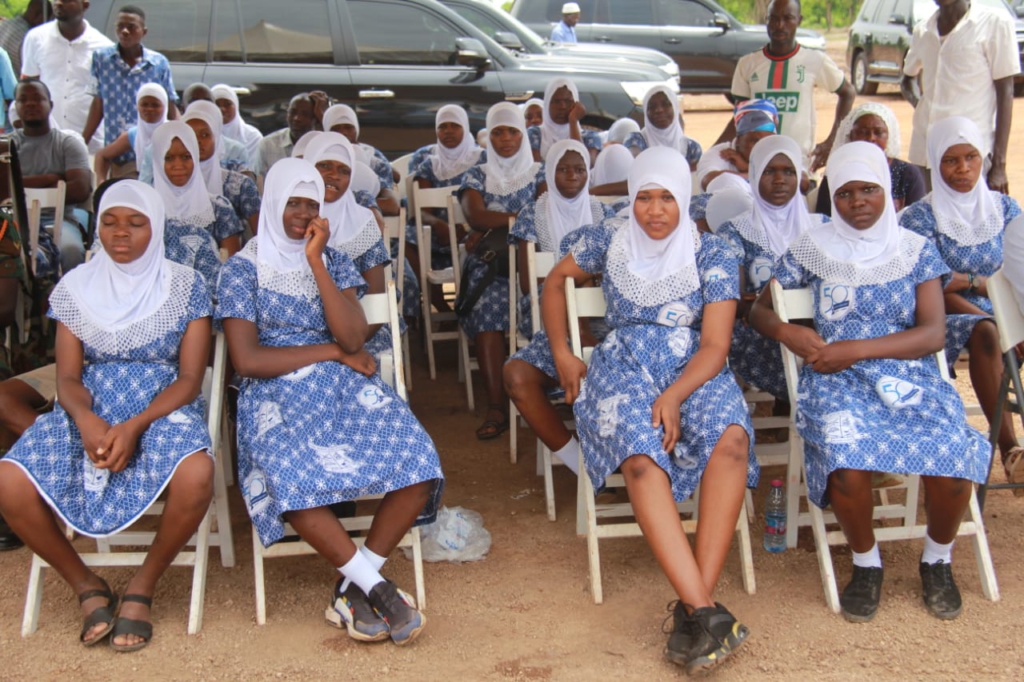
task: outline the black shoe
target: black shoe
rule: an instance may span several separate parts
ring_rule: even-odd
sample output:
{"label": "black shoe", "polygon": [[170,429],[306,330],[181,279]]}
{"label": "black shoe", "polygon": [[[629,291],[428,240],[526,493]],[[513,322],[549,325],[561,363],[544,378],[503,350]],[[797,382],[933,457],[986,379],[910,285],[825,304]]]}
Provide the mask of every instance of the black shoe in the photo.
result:
{"label": "black shoe", "polygon": [[873,619],[877,612],[883,578],[883,569],[879,567],[866,568],[854,565],[851,580],[844,589],[840,597],[841,613],[845,619],[851,622],[867,622]]}
{"label": "black shoe", "polygon": [[686,673],[691,676],[708,670],[718,665],[734,652],[745,640],[749,635],[749,629],[738,622],[726,608],[717,602],[714,607],[706,607],[694,610],[689,616],[694,622],[691,648],[686,657],[685,664]]}
{"label": "black shoe", "polygon": [[414,600],[388,579],[374,586],[367,598],[369,603],[380,616],[388,625],[390,637],[394,643],[401,646],[412,642],[422,630],[427,620],[416,608]]}
{"label": "black shoe", "polygon": [[10,528],[1,515],[0,517],[0,551],[8,551],[17,549],[24,546],[23,542]]}
{"label": "black shoe", "polygon": [[[663,631],[670,635],[665,650],[665,656],[670,662],[684,666],[688,663],[688,658],[699,629],[697,623],[687,611],[680,599],[668,604],[668,610],[672,612],[670,617],[673,622],[670,630],[665,630],[663,625]],[[668,617],[664,623],[668,624]]]}
{"label": "black shoe", "polygon": [[957,618],[962,610],[962,602],[960,593],[955,583],[950,564],[940,561],[933,564],[919,563],[919,570],[922,581],[922,594],[925,605],[930,612],[939,619],[950,620]]}
{"label": "black shoe", "polygon": [[328,622],[338,628],[345,628],[352,639],[364,642],[374,642],[387,639],[389,635],[388,625],[376,612],[358,586],[351,582],[345,591],[340,590],[345,578],[340,578],[335,586],[332,604],[326,609],[325,616]]}

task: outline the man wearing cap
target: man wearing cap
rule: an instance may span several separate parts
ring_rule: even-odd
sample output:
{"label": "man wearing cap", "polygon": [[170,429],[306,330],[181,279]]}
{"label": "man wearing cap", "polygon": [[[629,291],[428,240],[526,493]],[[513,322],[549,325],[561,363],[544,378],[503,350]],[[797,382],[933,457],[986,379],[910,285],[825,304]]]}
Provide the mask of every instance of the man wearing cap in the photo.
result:
{"label": "man wearing cap", "polygon": [[575,32],[575,27],[579,20],[581,11],[579,4],[575,2],[567,2],[562,7],[562,20],[553,28],[550,38],[552,42],[574,44],[578,42]]}

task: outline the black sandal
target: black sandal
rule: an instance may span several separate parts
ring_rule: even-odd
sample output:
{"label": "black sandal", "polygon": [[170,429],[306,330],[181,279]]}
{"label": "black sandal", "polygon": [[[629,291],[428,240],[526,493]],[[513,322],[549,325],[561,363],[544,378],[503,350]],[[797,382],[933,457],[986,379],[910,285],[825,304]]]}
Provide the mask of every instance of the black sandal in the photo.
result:
{"label": "black sandal", "polygon": [[[153,629],[152,622],[118,617],[110,633],[110,643],[113,650],[119,652],[134,652],[147,646],[152,638]],[[125,594],[122,598],[122,603],[133,602],[143,604],[152,608],[152,598],[143,595],[133,594]],[[114,643],[115,638],[123,635],[135,635],[144,639],[143,641],[128,645],[119,645]]]}
{"label": "black sandal", "polygon": [[495,405],[488,405],[488,411],[502,412],[504,416],[501,421],[491,419],[485,420],[481,426],[476,430],[476,437],[480,440],[490,440],[498,437],[509,429],[509,416],[504,414],[503,406],[499,404]]}
{"label": "black sandal", "polygon": [[[109,635],[114,627],[115,617],[114,612],[117,606],[118,598],[110,589],[109,585],[103,578],[99,578],[100,582],[104,585],[104,589],[96,589],[87,591],[77,596],[80,604],[87,600],[98,597],[105,597],[108,601],[107,605],[98,607],[91,612],[85,617],[82,630],[80,634],[80,642],[87,647],[94,645]],[[93,626],[104,623],[108,626],[100,634],[89,640],[85,640],[85,636]]]}

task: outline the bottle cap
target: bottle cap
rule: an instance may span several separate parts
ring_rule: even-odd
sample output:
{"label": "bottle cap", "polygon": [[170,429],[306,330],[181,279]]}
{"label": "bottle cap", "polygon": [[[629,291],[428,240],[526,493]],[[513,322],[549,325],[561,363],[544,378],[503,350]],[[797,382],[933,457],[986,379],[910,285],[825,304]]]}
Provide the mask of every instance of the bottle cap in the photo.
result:
{"label": "bottle cap", "polygon": [[773,479],[771,483],[772,488],[773,487],[781,487],[785,484],[784,483],[781,479]]}

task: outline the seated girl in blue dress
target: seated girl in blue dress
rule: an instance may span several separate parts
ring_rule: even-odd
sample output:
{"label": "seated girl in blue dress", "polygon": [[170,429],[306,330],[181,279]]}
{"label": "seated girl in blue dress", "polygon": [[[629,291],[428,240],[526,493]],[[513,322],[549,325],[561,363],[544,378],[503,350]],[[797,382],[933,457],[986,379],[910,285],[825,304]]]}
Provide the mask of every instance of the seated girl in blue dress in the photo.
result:
{"label": "seated girl in blue dress", "polygon": [[572,139],[582,142],[588,151],[587,162],[589,169],[603,146],[600,136],[597,132],[584,129],[581,123],[587,111],[580,99],[577,87],[570,78],[557,77],[549,81],[545,89],[542,121],[527,128],[527,140],[535,161],[542,162],[553,144],[561,140]]}
{"label": "seated girl in blue dress", "polygon": [[134,154],[136,166],[135,178],[139,175],[138,171],[156,128],[167,120],[168,95],[163,86],[157,83],[146,83],[140,87],[136,95],[137,122],[112,141],[107,141],[107,145],[95,154],[94,164],[95,183],[97,187],[109,179],[110,166],[114,160],[127,154]]}
{"label": "seated girl in blue dress", "polygon": [[679,96],[666,86],[657,86],[648,91],[643,100],[644,126],[639,132],[633,133],[626,138],[623,144],[635,156],[649,148],[657,146],[666,146],[674,149],[685,156],[691,171],[695,171],[703,151],[701,145],[695,140],[689,138],[684,134],[683,121],[679,107]]}
{"label": "seated girl in blue dress", "polygon": [[878,609],[883,574],[881,558],[873,529],[872,471],[922,476],[928,531],[919,567],[924,603],[932,614],[945,620],[959,616],[962,602],[950,568],[952,544],[971,496],[972,482],[984,483],[990,450],[984,436],[966,424],[963,404],[954,387],[944,379],[933,354],[942,349],[946,331],[941,280],[950,272],[932,242],[898,225],[891,195],[889,166],[883,151],[871,143],[857,140],[832,152],[827,173],[833,192],[833,221],[800,235],[775,266],[774,277],[787,289],[811,288],[814,297],[815,329],[781,322],[772,307],[770,288],[765,288],[751,312],[751,324],[762,334],[784,344],[805,361],[799,377],[796,425],[805,443],[805,463],[809,501],[823,508],[830,504],[853,552],[853,577],[840,595],[841,612],[849,622],[871,621]]}
{"label": "seated girl in blue dress", "polygon": [[[362,348],[369,329],[357,297],[367,285],[347,254],[329,246],[329,225],[319,214],[325,191],[320,174],[307,160],[286,158],[276,162],[267,174],[258,235],[223,266],[216,317],[223,323],[232,363],[243,379],[238,399],[238,478],[250,517],[264,547],[284,539],[286,522],[341,573],[331,603],[353,639],[366,642],[390,638],[397,644],[409,644],[426,623],[410,597],[380,575],[379,569],[416,520],[428,523],[436,514],[444,479],[434,445],[405,403],[376,373],[372,357]],[[362,549],[357,549],[329,506],[375,494],[384,494]]]}
{"label": "seated girl in blue dress", "polygon": [[350,106],[343,104],[334,104],[323,113],[322,127],[325,132],[334,132],[345,136],[351,143],[359,161],[370,167],[378,178],[380,185],[379,193],[374,197],[384,216],[398,216],[400,209],[400,202],[394,186],[400,179],[383,153],[371,145],[359,142],[360,128],[357,114]]}
{"label": "seated girl in blue dress", "polygon": [[[694,673],[716,665],[737,650],[749,631],[712,597],[737,525],[746,486],[756,486],[759,472],[753,453],[751,423],[741,391],[726,364],[739,291],[736,257],[720,237],[699,233],[686,214],[691,184],[687,160],[673,148],[656,147],[638,155],[628,178],[633,211],[628,219],[615,218],[578,230],[576,240],[546,280],[542,301],[543,318],[559,380],[574,411],[586,470],[596,491],[610,473],[621,467],[637,523],[679,599],[672,605],[674,624],[665,652],[667,659]],[[564,281],[570,277],[580,284],[599,274],[607,305],[608,336],[594,350],[589,369],[568,348]],[[700,485],[699,518],[694,551],[681,525],[676,504],[690,497]]]}
{"label": "seated girl in blue dress", "polygon": [[[51,294],[49,316],[58,322],[56,355],[59,401],[52,412],[40,416],[0,463],[0,510],[13,530],[72,587],[77,594],[85,620],[79,640],[88,647],[110,635],[114,650],[133,651],[146,646],[152,637],[150,609],[157,581],[202,522],[212,497],[214,471],[201,391],[211,340],[211,303],[204,280],[192,269],[164,259],[164,207],[155,190],[137,181],[125,180],[108,188],[100,203],[98,234],[102,248],[90,261],[66,274]],[[166,505],[154,540],[143,563],[127,584],[118,618],[114,618],[118,600],[106,582],[85,565],[60,528],[55,515],[83,535],[103,539],[132,525],[166,489]]]}

